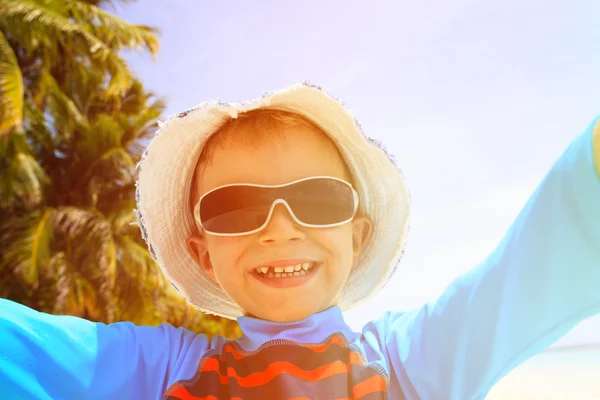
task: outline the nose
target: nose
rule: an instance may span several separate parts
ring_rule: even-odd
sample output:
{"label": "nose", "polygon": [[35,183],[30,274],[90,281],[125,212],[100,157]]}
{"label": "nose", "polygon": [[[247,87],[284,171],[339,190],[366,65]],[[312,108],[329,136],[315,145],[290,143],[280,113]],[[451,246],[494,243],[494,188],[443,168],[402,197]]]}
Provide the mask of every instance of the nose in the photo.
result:
{"label": "nose", "polygon": [[269,222],[265,228],[259,233],[259,239],[262,244],[267,245],[283,244],[289,242],[300,241],[304,239],[305,235],[298,224],[294,220],[286,207],[282,204],[277,204],[274,208],[273,213]]}

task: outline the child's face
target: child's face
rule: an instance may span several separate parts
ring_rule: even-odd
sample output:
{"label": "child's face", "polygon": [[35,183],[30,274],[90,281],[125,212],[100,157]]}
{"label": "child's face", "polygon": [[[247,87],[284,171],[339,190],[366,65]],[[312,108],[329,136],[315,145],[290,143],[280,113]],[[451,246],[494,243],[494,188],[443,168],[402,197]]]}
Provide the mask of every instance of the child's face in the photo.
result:
{"label": "child's face", "polygon": [[[371,221],[364,217],[355,217],[352,222],[334,228],[307,228],[296,224],[285,207],[279,203],[275,208],[270,222],[262,231],[248,235],[233,237],[216,236],[208,234],[190,237],[188,241],[190,252],[208,275],[240,306],[244,313],[262,319],[281,322],[300,320],[335,305],[353,264],[371,233]],[[311,176],[331,176],[348,180],[341,157],[322,133],[306,127],[286,128],[284,138],[263,141],[258,145],[250,147],[232,144],[225,147],[217,146],[199,181],[200,195],[221,185],[237,183],[280,184]],[[316,263],[313,271],[296,285],[284,287],[266,282],[255,275],[257,266],[273,263],[288,263],[293,266],[307,261]]]}

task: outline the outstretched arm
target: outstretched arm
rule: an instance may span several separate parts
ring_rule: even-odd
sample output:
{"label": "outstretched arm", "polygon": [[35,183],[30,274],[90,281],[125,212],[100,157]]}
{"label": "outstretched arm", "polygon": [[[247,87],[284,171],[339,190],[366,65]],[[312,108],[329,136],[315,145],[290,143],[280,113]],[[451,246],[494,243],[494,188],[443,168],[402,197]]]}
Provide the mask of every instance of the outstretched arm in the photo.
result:
{"label": "outstretched arm", "polygon": [[496,250],[475,269],[454,281],[439,299],[413,312],[404,314],[390,313],[366,328],[366,335],[377,335],[376,340],[387,348],[388,363],[396,375],[396,381],[410,399],[484,399],[489,391],[505,374],[525,360],[553,343],[581,321],[600,312],[600,123],[597,119],[589,129],[572,142],[538,187]]}
{"label": "outstretched arm", "polygon": [[165,325],[158,327],[137,327],[130,323],[119,323],[107,325],[67,316],[58,316],[41,313],[7,300],[0,299],[0,393],[4,399],[37,399],[41,400],[62,399],[161,399],[168,386],[185,363],[182,356],[191,350],[200,354],[206,350],[208,340],[203,336],[198,336],[190,332]]}

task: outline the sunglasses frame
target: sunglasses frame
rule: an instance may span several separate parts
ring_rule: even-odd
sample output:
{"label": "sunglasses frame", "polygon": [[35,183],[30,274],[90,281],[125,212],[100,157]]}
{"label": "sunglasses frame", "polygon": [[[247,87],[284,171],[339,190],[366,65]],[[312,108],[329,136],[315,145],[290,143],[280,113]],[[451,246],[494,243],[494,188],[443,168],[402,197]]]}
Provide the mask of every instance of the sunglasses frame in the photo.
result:
{"label": "sunglasses frame", "polygon": [[[274,185],[268,185],[248,183],[238,183],[223,185],[213,189],[204,194],[199,200],[194,207],[194,219],[204,232],[214,236],[233,237],[250,235],[262,231],[270,222],[276,205],[281,204],[285,206],[295,223],[306,228],[329,228],[343,225],[351,221],[355,216],[358,209],[359,201],[359,197],[357,192],[349,182],[339,178],[328,176],[312,176],[282,184]],[[263,188],[281,188],[293,185],[302,182],[310,180],[316,180],[323,179],[334,180],[342,183],[349,187],[353,193],[354,205],[352,216],[344,221],[332,224],[318,225],[305,223],[298,219],[294,213],[291,207],[285,199],[275,199],[271,205],[269,212],[265,221],[261,226],[254,230],[240,233],[220,233],[207,230],[202,223],[200,216],[200,205],[204,197],[215,191],[226,187],[239,186],[245,186]]]}

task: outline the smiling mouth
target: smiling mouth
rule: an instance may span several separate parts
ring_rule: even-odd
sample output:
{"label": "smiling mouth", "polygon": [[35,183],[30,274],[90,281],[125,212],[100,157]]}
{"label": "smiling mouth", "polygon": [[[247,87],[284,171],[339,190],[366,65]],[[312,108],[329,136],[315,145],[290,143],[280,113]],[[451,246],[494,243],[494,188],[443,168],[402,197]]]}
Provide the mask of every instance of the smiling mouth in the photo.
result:
{"label": "smiling mouth", "polygon": [[266,266],[255,268],[253,272],[259,277],[265,279],[278,279],[300,277],[309,275],[319,263],[311,262],[302,263],[286,266]]}

